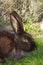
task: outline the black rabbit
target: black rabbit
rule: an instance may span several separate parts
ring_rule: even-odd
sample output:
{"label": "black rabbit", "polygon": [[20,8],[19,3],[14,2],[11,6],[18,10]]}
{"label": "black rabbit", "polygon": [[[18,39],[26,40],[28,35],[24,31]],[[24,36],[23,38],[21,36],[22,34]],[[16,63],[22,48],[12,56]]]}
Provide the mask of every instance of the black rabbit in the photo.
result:
{"label": "black rabbit", "polygon": [[32,36],[23,30],[22,20],[20,16],[19,18],[19,15],[15,12],[17,11],[13,11],[10,15],[10,19],[11,25],[14,31],[14,33],[11,33],[7,31],[0,31],[0,62],[2,62],[7,59],[18,58],[24,57],[25,56],[31,51],[36,49],[36,45],[33,38],[32,37]]}

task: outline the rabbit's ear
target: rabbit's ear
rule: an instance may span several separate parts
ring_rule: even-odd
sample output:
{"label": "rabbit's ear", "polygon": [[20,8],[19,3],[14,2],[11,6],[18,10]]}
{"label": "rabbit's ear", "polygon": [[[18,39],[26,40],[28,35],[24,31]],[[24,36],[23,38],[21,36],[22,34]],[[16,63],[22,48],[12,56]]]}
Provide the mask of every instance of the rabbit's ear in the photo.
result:
{"label": "rabbit's ear", "polygon": [[10,19],[11,25],[14,31],[15,32],[17,33],[15,34],[23,34],[21,33],[25,30],[23,30],[22,20],[20,16],[14,11],[10,14]]}

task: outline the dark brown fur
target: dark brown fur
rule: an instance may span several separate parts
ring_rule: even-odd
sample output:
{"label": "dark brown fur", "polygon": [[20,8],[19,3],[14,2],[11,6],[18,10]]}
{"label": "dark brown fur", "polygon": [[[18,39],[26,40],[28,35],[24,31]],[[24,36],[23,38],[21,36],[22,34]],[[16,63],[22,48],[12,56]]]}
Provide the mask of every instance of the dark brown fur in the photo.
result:
{"label": "dark brown fur", "polygon": [[34,41],[34,40],[31,35],[25,32],[23,28],[22,21],[21,17],[14,11],[10,14],[10,19],[11,25],[14,31],[14,34],[6,31],[0,31],[0,62],[3,62],[5,58],[6,59],[19,58],[26,56],[29,52],[36,49],[36,45]]}
{"label": "dark brown fur", "polygon": [[14,35],[8,32],[4,31],[0,31],[0,58],[1,60],[8,56],[8,53],[14,48],[15,44],[14,39]]}

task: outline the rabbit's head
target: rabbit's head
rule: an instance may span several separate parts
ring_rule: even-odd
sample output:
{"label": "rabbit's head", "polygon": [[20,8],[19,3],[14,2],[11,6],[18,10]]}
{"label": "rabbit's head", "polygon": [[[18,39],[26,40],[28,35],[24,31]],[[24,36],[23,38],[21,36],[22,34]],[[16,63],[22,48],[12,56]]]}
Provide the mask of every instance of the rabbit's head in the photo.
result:
{"label": "rabbit's head", "polygon": [[20,16],[14,11],[10,14],[10,20],[12,27],[14,31],[17,35],[17,39],[15,40],[17,43],[17,48],[19,48],[27,52],[27,51],[31,51],[36,49],[36,45],[34,41],[34,40],[31,35],[24,31],[22,23],[22,20]]}
{"label": "rabbit's head", "polygon": [[30,34],[25,32],[21,35],[21,37],[20,38],[22,39],[20,39],[22,44],[23,44],[23,50],[27,51],[31,51],[36,49],[37,48],[34,40]]}

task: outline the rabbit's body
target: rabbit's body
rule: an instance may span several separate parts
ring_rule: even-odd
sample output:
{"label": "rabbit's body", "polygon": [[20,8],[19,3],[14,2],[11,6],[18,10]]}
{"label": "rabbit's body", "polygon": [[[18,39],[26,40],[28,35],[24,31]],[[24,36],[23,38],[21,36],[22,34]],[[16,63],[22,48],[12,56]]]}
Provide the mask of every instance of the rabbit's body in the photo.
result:
{"label": "rabbit's body", "polygon": [[5,60],[3,59],[9,59],[16,58],[20,58],[25,56],[31,51],[36,49],[36,45],[34,41],[34,40],[31,35],[24,31],[22,23],[22,20],[20,16],[14,11],[10,14],[10,19],[11,25],[14,31],[14,33],[11,33],[7,31],[0,31],[0,62],[3,61]]}

